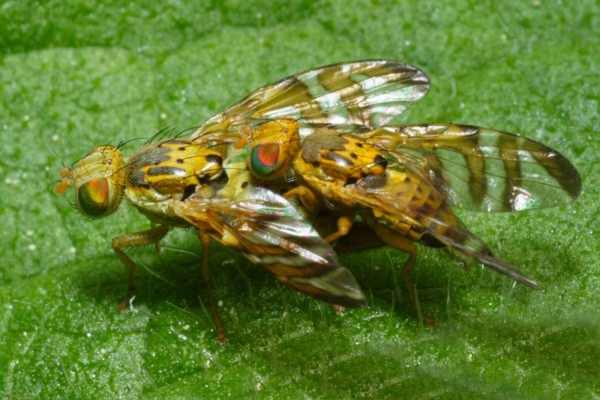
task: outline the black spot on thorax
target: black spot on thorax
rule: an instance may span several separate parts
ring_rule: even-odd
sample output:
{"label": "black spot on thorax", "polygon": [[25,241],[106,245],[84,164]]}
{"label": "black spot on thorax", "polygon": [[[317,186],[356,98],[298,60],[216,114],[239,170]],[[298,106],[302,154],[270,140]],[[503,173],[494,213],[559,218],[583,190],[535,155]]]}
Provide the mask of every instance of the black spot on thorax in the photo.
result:
{"label": "black spot on thorax", "polygon": [[374,163],[380,166],[385,169],[387,167],[388,163],[388,162],[384,157],[379,154],[374,158]]}
{"label": "black spot on thorax", "polygon": [[214,180],[210,181],[210,185],[215,191],[219,191],[220,190],[226,186],[229,180],[228,176],[226,172],[227,171],[222,171],[220,175],[216,178]]}
{"label": "black spot on thorax", "polygon": [[382,174],[380,175],[368,175],[361,179],[359,183],[359,186],[365,189],[376,189],[381,188],[385,186],[387,182],[387,174]]}
{"label": "black spot on thorax", "polygon": [[218,155],[207,155],[205,158],[208,163],[215,163],[219,165],[222,165],[222,157]]}
{"label": "black spot on thorax", "polygon": [[186,200],[188,198],[193,194],[195,193],[196,187],[195,185],[189,185],[185,187],[183,192],[182,201]]}

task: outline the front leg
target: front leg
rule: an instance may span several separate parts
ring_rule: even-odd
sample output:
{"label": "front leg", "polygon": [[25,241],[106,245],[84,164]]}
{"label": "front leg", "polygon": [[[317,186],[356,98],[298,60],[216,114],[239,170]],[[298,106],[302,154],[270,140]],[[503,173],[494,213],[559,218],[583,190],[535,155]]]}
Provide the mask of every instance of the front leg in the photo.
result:
{"label": "front leg", "polygon": [[112,239],[112,247],[115,252],[128,271],[128,287],[127,294],[123,301],[117,306],[121,311],[126,309],[131,298],[133,298],[135,290],[134,277],[138,267],[134,261],[124,252],[125,248],[142,246],[152,244],[158,244],[163,237],[168,233],[169,229],[166,225],[160,225],[147,230],[135,233],[121,235]]}

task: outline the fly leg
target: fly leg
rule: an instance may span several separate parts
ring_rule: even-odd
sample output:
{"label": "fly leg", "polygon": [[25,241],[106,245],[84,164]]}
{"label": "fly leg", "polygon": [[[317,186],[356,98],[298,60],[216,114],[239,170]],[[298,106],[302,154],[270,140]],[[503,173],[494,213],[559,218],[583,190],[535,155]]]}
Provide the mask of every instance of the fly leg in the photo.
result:
{"label": "fly leg", "polygon": [[[298,186],[283,194],[288,199],[296,199],[307,213],[312,214],[316,214],[318,211],[321,205],[319,200],[312,190],[305,186]],[[337,230],[327,235],[324,240],[330,243],[349,234],[353,224],[352,218],[346,216],[342,216],[337,219]],[[332,304],[331,305],[336,314],[341,314],[345,309],[344,305]]]}
{"label": "fly leg", "polygon": [[320,207],[320,202],[319,200],[312,190],[305,186],[300,185],[290,190],[284,194],[284,197],[289,200],[296,199],[307,213],[312,214],[316,214]]}
{"label": "fly leg", "polygon": [[402,235],[380,224],[375,224],[373,227],[376,233],[383,242],[389,245],[409,254],[409,258],[405,263],[402,270],[402,276],[406,287],[408,291],[409,301],[411,305],[416,313],[419,322],[422,326],[424,320],[417,292],[416,287],[412,279],[412,273],[416,259],[416,247],[413,241]]}
{"label": "fly leg", "polygon": [[[283,194],[288,200],[295,199],[299,202],[305,212],[311,215],[315,215],[319,210],[321,204],[319,199],[312,190],[305,186],[298,186]],[[340,238],[348,235],[353,225],[353,218],[346,216],[342,216],[337,219],[337,230],[327,235],[324,239],[329,243],[331,243]]]}
{"label": "fly leg", "polygon": [[[342,216],[337,219],[337,231],[330,234],[325,237],[324,240],[331,243],[338,239],[347,235],[350,231],[352,227],[353,223],[352,219],[346,216]],[[341,314],[345,311],[345,307],[341,305],[333,304],[331,306],[336,314]]]}
{"label": "fly leg", "polygon": [[131,258],[124,252],[125,248],[142,246],[150,244],[158,244],[161,239],[166,235],[169,229],[166,225],[160,225],[147,230],[135,233],[121,235],[112,239],[112,247],[115,252],[128,271],[128,287],[127,294],[124,300],[118,304],[118,307],[121,311],[127,309],[129,302],[133,298],[135,290],[134,275],[139,268]]}
{"label": "fly leg", "polygon": [[335,245],[336,252],[341,253],[374,248],[384,246],[383,242],[377,235],[373,234],[373,229],[369,226],[363,223],[358,223],[354,221],[351,231],[345,236],[339,238]]}
{"label": "fly leg", "polygon": [[346,216],[342,216],[337,219],[337,231],[330,234],[323,239],[329,243],[330,243],[342,237],[347,235],[350,231],[353,225],[353,221],[350,217]]}
{"label": "fly leg", "polygon": [[213,295],[213,287],[209,269],[208,258],[209,245],[211,240],[209,236],[199,231],[199,237],[202,243],[203,248],[202,257],[201,273],[203,284],[206,290],[202,292],[207,293],[208,299],[208,306],[211,317],[217,333],[217,339],[222,343],[226,342],[226,338],[221,318],[216,304],[215,303]]}
{"label": "fly leg", "polygon": [[[309,214],[309,216],[315,216],[318,212],[321,204],[319,199],[311,189],[305,186],[298,186],[283,194],[289,200],[295,199],[299,204],[304,212]],[[341,237],[348,235],[353,225],[353,221],[351,217],[345,216],[341,216],[336,220],[337,230],[324,237],[327,242],[331,243]],[[327,231],[331,231],[330,226],[329,226],[333,219],[326,219],[327,224],[323,228]],[[315,227],[321,235],[325,234],[318,224],[317,225],[315,220]]]}

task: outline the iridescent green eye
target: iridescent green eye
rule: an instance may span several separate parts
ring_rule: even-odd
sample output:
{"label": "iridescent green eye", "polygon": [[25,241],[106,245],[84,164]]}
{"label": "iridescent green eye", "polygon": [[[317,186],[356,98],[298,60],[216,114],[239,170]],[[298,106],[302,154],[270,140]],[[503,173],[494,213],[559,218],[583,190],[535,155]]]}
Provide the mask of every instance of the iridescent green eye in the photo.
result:
{"label": "iridescent green eye", "polygon": [[252,148],[250,158],[250,165],[253,172],[260,177],[267,177],[278,169],[279,165],[279,160],[280,146],[276,143],[267,143],[265,144],[259,144]]}
{"label": "iridescent green eye", "polygon": [[105,214],[109,209],[109,185],[106,178],[92,179],[79,187],[77,200],[80,208],[87,215],[94,217],[99,217]]}

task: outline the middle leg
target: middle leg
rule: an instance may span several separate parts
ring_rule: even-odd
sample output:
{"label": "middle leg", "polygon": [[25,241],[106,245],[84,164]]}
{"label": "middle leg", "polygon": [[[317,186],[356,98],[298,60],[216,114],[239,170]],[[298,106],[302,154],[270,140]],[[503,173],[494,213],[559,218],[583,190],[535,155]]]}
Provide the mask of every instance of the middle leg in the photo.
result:
{"label": "middle leg", "polygon": [[423,324],[423,316],[419,299],[417,293],[416,287],[412,279],[412,274],[416,259],[416,247],[414,242],[408,238],[380,224],[374,224],[373,228],[381,240],[388,245],[408,253],[409,257],[405,263],[402,270],[402,277],[408,292],[409,301],[411,305],[416,313],[419,323]]}
{"label": "middle leg", "polygon": [[342,216],[337,219],[337,230],[334,232],[328,235],[324,238],[329,244],[336,240],[342,237],[347,235],[350,231],[353,225],[353,221],[350,217],[346,216]]}
{"label": "middle leg", "polygon": [[211,317],[217,333],[217,339],[223,344],[226,340],[224,328],[218,309],[217,305],[214,300],[213,292],[214,288],[210,276],[208,261],[208,257],[209,247],[211,239],[207,234],[200,232],[198,235],[202,243],[203,249],[201,271],[202,280],[206,290],[203,292],[207,293],[208,301],[208,306]]}

